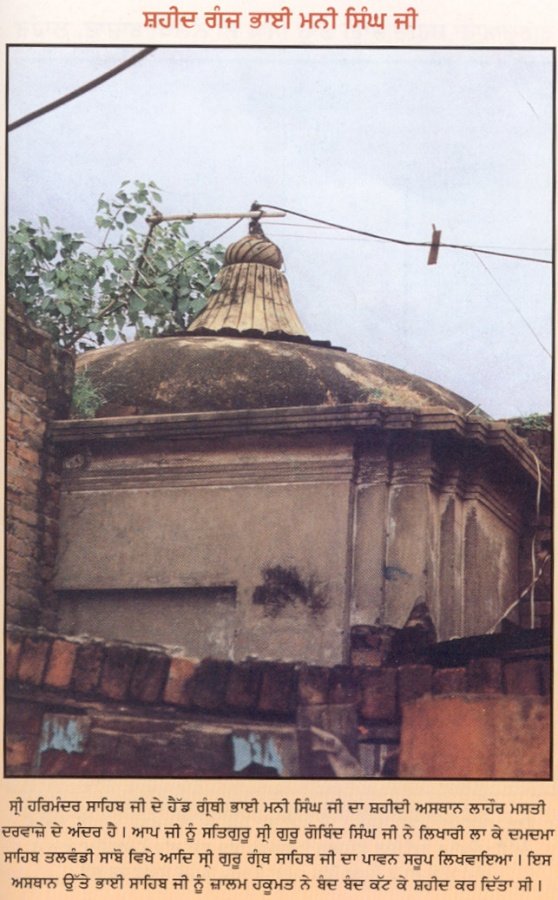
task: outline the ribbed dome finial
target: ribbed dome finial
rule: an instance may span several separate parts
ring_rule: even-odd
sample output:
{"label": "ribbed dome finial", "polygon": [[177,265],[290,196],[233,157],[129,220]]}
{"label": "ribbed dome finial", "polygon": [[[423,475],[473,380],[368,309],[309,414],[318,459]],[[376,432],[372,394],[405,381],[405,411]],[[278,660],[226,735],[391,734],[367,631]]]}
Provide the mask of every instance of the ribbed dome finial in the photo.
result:
{"label": "ribbed dome finial", "polygon": [[308,336],[297,314],[292,301],[287,280],[282,272],[283,258],[281,250],[260,231],[246,235],[227,248],[223,266],[217,276],[218,287],[205,308],[188,327],[187,332],[208,331],[217,332],[223,329],[232,329],[239,332],[257,332],[262,335],[279,334],[301,337]]}
{"label": "ribbed dome finial", "polygon": [[279,270],[283,264],[283,259],[282,254],[279,248],[265,237],[262,232],[262,235],[250,234],[245,236],[228,247],[226,251],[224,264],[229,265],[240,263],[260,263],[266,265],[270,265]]}

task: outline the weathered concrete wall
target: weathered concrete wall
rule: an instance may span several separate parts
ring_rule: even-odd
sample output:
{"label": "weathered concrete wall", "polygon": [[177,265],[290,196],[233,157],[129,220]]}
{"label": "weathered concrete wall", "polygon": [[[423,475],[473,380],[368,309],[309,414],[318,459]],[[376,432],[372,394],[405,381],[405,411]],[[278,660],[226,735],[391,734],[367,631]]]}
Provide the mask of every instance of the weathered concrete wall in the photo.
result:
{"label": "weathered concrete wall", "polygon": [[[174,622],[172,638],[188,653],[240,660],[251,656],[331,664],[348,661],[350,626],[378,623],[401,629],[417,603],[426,603],[440,639],[489,631],[518,596],[518,541],[522,526],[522,485],[506,482],[506,470],[475,448],[464,455],[456,443],[443,445],[435,433],[335,430],[305,433],[304,417],[292,434],[219,435],[218,421],[210,438],[158,440],[156,427],[135,444],[92,441],[85,452],[67,456],[57,586],[62,596],[61,628],[105,636],[126,635],[126,617],[135,611],[134,636],[167,644],[170,622]],[[210,601],[225,592],[231,598],[223,608]],[[206,592],[207,604],[196,601],[196,591]],[[126,602],[134,590],[136,603]]]}
{"label": "weathered concrete wall", "polygon": [[[279,437],[258,442],[238,438],[187,445],[136,446],[133,451],[92,453],[82,468],[68,468],[62,507],[60,551],[56,587],[64,595],[61,627],[72,628],[72,604],[78,607],[73,627],[100,636],[122,635],[127,616],[135,618],[134,635],[144,642],[168,643],[168,615],[177,623],[172,641],[196,656],[218,651],[222,658],[243,659],[249,656],[332,664],[344,660],[347,637],[347,540],[351,507],[352,445],[336,435],[327,439],[304,436],[287,442]],[[210,596],[228,591],[231,601],[225,610],[229,625],[228,639],[222,633],[223,619]],[[193,618],[196,633],[209,635],[202,653],[198,640],[191,641]],[[207,604],[194,601],[198,590],[205,592]],[[136,591],[137,604],[126,600],[129,591]]]}
{"label": "weathered concrete wall", "polygon": [[7,309],[7,412],[6,418],[7,472],[6,500],[7,566],[7,620],[14,623],[52,626],[55,622],[50,585],[57,548],[60,479],[60,463],[47,434],[48,421],[68,415],[73,379],[74,355],[54,346],[50,337],[29,323],[18,304],[10,299]]}
{"label": "weathered concrete wall", "polygon": [[[518,579],[518,531],[506,525],[493,507],[474,499],[466,503],[464,510],[464,545],[463,624],[462,635],[485,634],[495,626],[505,611],[519,596]],[[453,636],[445,633],[444,638]]]}
{"label": "weathered concrete wall", "polygon": [[117,590],[62,592],[59,599],[58,616],[58,629],[69,635],[89,634],[109,640],[123,640],[144,643],[148,641],[172,647],[180,647],[196,659],[207,655],[222,659],[230,658],[232,654],[237,613],[235,588],[201,588],[130,590]]}
{"label": "weathered concrete wall", "polygon": [[396,628],[404,626],[416,603],[426,602],[440,640],[486,632],[518,595],[518,543],[522,522],[519,510],[519,496],[514,498],[513,491],[501,492],[477,471],[472,471],[455,450],[444,459],[433,437],[420,436],[390,441],[383,436],[361,448],[356,477],[353,546],[354,552],[351,625],[379,623]]}
{"label": "weathered concrete wall", "polygon": [[[528,527],[523,531],[520,547],[520,589],[525,596],[519,607],[519,620],[522,627],[531,627],[533,620],[535,627],[550,628],[552,615],[552,598],[553,594],[551,557],[552,545],[552,523],[551,512],[543,497],[538,517],[533,517],[528,523]],[[552,419],[549,415],[531,418],[510,420],[509,424],[516,433],[524,439],[533,452],[548,469],[552,469],[553,434],[552,430]],[[536,580],[531,591],[529,587],[535,578]]]}

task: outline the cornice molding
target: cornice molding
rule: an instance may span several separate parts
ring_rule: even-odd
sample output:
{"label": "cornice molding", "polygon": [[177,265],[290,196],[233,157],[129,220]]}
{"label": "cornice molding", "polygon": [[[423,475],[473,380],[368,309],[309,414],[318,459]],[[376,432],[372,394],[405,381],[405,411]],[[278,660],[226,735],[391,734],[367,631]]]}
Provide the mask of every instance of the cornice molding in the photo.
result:
{"label": "cornice molding", "polygon": [[456,439],[501,452],[530,478],[537,481],[539,469],[543,488],[548,491],[550,487],[550,474],[523,439],[514,434],[506,424],[462,415],[442,407],[423,410],[388,408],[370,404],[346,404],[333,407],[299,407],[195,413],[182,413],[75,420],[57,420],[50,424],[49,435],[57,445],[87,445],[96,443],[149,440],[184,440],[220,438],[251,433],[302,433],[332,431],[348,431],[356,433],[426,433],[450,435]]}

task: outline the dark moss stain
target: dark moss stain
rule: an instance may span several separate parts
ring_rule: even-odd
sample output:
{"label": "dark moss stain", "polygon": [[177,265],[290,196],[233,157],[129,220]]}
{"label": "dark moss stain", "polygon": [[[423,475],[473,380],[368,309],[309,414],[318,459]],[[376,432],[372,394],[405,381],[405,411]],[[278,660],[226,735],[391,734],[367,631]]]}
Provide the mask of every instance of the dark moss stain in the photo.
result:
{"label": "dark moss stain", "polygon": [[264,616],[276,617],[289,605],[295,605],[297,601],[304,605],[314,617],[320,614],[327,608],[328,602],[324,591],[319,589],[316,579],[313,576],[304,581],[295,567],[283,567],[279,565],[262,569],[263,583],[255,588],[253,595],[253,603],[264,606]]}
{"label": "dark moss stain", "polygon": [[395,581],[399,579],[408,579],[412,576],[408,572],[399,567],[395,566],[384,566],[383,572],[385,580],[391,581]]}
{"label": "dark moss stain", "polygon": [[106,402],[99,415],[118,415],[119,407],[132,408],[138,414],[208,411],[298,406],[314,406],[374,401],[392,403],[389,398],[401,388],[406,390],[404,397],[412,405],[443,405],[456,410],[468,409],[470,405],[448,391],[392,367],[337,350],[280,341],[218,337],[184,337],[153,339],[89,353],[80,365],[85,367],[92,382],[102,393]]}

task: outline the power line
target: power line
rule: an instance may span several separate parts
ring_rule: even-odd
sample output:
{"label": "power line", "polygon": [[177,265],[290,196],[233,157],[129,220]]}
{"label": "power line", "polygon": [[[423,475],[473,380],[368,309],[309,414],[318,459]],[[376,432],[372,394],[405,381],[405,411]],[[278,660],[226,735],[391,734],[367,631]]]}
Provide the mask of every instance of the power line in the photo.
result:
{"label": "power line", "polygon": [[[390,237],[343,225],[274,205],[264,203],[258,204],[258,208],[263,207],[287,213],[291,215],[334,228],[371,238],[405,246],[431,247],[431,242],[419,241],[414,241]],[[552,265],[552,261],[538,258],[473,247],[473,246],[444,243],[439,243],[439,247],[462,250],[475,253],[521,260]]]}
{"label": "power line", "polygon": [[[551,358],[553,357],[521,310],[503,287],[483,260],[481,254],[552,264],[552,261],[505,253],[463,245],[441,243],[437,246],[470,251],[474,253],[479,262],[518,314],[544,352]],[[257,209],[261,206],[273,209],[333,228],[367,237],[407,246],[432,247],[430,242],[418,242],[388,237],[330,222],[322,219],[268,204],[258,204]],[[311,236],[305,236],[308,240]],[[320,239],[317,235],[314,239]]]}
{"label": "power line", "polygon": [[532,326],[512,298],[499,282],[483,260],[480,257],[476,251],[475,255],[480,263],[487,273],[497,286],[513,307],[533,336],[539,345],[548,356],[552,359],[552,355],[545,346]]}
{"label": "power line", "polygon": [[106,72],[102,75],[54,101],[20,118],[7,126],[7,130],[11,131],[63,105],[93,89],[138,62],[142,59],[156,50],[156,47],[147,47],[142,50],[127,60]]}

